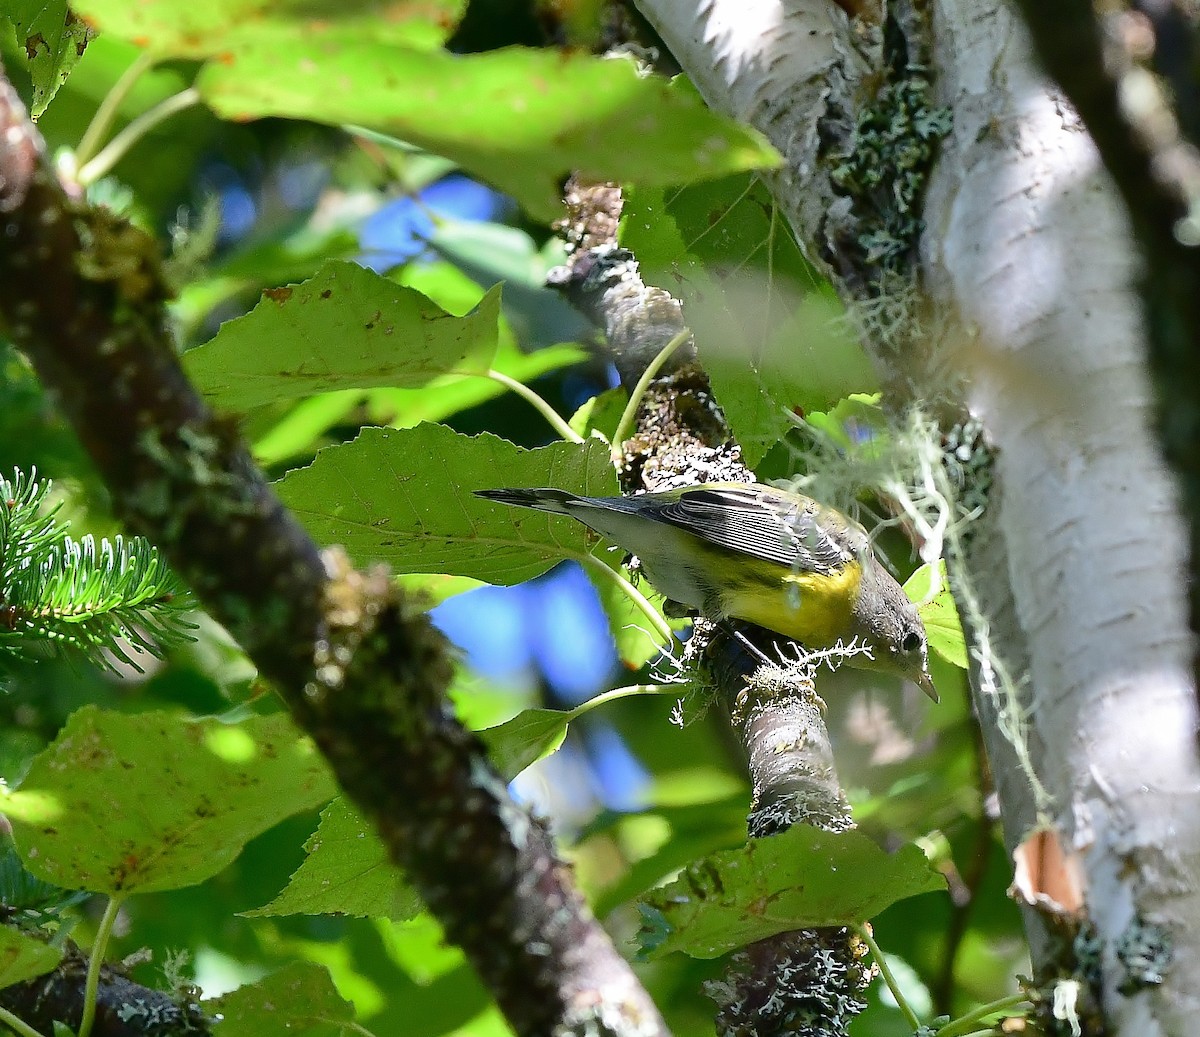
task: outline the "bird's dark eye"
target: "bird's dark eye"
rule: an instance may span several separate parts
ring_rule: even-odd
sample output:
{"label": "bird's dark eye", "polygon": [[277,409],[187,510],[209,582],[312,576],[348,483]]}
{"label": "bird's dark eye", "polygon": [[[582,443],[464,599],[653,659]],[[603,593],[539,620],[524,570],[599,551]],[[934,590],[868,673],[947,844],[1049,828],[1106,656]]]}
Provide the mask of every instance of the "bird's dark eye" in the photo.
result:
{"label": "bird's dark eye", "polygon": [[904,637],[901,644],[903,651],[907,653],[916,651],[921,645],[921,637],[919,633],[915,631],[910,631]]}

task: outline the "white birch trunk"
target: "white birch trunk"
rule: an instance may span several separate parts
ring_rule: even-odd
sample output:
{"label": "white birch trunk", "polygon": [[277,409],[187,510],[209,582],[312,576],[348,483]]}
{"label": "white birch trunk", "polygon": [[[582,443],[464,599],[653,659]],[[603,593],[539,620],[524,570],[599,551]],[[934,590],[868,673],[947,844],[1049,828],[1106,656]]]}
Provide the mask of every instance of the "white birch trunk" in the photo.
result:
{"label": "white birch trunk", "polygon": [[[978,690],[1011,845],[1039,811],[1083,861],[1086,913],[1102,942],[1103,994],[1109,1025],[1123,1037],[1189,1037],[1200,1032],[1200,780],[1184,589],[1186,546],[1173,483],[1155,441],[1135,247],[1123,211],[1089,139],[1068,105],[1038,73],[1019,19],[997,0],[935,0],[932,13],[938,93],[955,119],[927,193],[922,275],[942,334],[934,367],[968,376],[964,402],[981,421],[996,452],[996,488],[973,560],[990,559],[970,574],[1001,657],[1017,671],[1030,731],[1016,752],[993,723],[999,711],[1011,722],[1018,707],[984,677]],[[829,1],[639,0],[639,5],[713,107],[749,121],[770,136],[789,164],[773,183],[782,208],[809,249],[833,195],[815,167],[815,124],[829,96],[847,97],[869,63],[853,49],[845,15]],[[1174,950],[1163,983],[1120,988],[1137,975],[1117,953],[1162,932]],[[1019,773],[1026,750],[1037,780]]]}

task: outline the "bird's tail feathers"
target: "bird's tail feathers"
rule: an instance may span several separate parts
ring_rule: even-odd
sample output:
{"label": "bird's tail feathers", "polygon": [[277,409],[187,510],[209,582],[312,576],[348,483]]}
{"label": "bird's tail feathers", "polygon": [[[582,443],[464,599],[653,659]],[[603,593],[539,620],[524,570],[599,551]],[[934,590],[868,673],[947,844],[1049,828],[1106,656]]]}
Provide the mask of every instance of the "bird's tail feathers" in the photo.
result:
{"label": "bird's tail feathers", "polygon": [[576,495],[565,491],[553,488],[509,489],[475,490],[475,495],[509,505],[525,507],[556,514],[571,514],[568,505],[578,499]]}

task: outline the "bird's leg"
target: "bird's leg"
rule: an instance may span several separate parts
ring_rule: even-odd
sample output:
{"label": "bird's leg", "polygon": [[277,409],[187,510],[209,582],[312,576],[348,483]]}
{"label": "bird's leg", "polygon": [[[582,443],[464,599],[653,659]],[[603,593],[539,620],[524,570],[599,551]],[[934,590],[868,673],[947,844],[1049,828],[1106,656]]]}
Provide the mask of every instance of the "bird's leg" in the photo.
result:
{"label": "bird's leg", "polygon": [[[767,665],[777,665],[736,626],[732,620],[726,617],[718,620],[714,620],[705,616],[717,629],[724,631],[726,635],[737,641],[749,651],[751,655],[761,663]],[[683,618],[694,616],[696,610],[666,598],[663,607],[663,614],[670,618]]]}
{"label": "bird's leg", "polygon": [[741,643],[756,658],[765,665],[777,665],[770,660],[759,647],[754,644],[743,632],[728,619],[722,619],[718,625],[728,634]]}

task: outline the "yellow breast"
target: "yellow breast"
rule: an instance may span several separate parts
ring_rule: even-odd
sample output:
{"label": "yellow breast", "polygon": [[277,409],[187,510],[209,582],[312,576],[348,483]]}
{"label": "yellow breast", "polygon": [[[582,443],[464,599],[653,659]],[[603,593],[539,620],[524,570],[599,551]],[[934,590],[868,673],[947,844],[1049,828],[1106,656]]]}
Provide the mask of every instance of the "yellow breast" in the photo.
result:
{"label": "yellow breast", "polygon": [[785,573],[780,577],[778,568],[772,567],[767,580],[749,582],[723,589],[722,608],[727,616],[744,620],[784,635],[810,648],[818,649],[833,646],[840,638],[847,641],[854,636],[853,607],[861,581],[862,569],[858,562],[851,562],[835,574]]}

